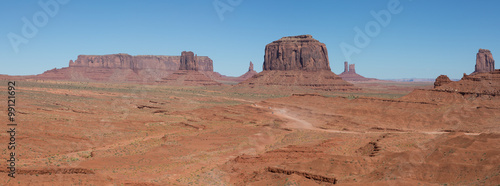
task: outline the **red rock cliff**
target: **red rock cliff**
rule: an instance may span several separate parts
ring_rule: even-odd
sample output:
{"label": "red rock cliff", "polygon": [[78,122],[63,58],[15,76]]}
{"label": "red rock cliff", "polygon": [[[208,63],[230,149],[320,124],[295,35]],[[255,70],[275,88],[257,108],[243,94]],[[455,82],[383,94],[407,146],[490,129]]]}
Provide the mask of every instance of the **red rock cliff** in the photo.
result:
{"label": "red rock cliff", "polygon": [[[72,67],[88,67],[99,68],[122,69],[129,69],[136,70],[153,69],[160,70],[175,71],[179,69],[180,65],[180,56],[172,56],[150,55],[143,55],[133,56],[126,54],[112,54],[110,55],[79,55],[77,60],[73,61],[70,61],[69,66]],[[196,66],[199,71],[213,71],[213,61],[209,57],[205,56],[196,56],[195,62],[197,62]]]}
{"label": "red rock cliff", "polygon": [[495,62],[492,56],[492,54],[490,50],[484,49],[479,49],[479,50],[476,56],[476,64],[474,73],[475,72],[479,73],[486,72],[491,72],[495,70],[494,64]]}
{"label": "red rock cliff", "polygon": [[179,70],[193,70],[195,71],[199,69],[197,69],[196,58],[193,52],[189,51],[190,52],[183,51],[181,54],[180,61],[180,65]]}
{"label": "red rock cliff", "polygon": [[265,49],[265,57],[263,66],[263,70],[304,70],[309,71],[330,70],[327,50],[326,45],[313,38],[311,35],[302,35],[296,36],[284,37],[267,45]]}

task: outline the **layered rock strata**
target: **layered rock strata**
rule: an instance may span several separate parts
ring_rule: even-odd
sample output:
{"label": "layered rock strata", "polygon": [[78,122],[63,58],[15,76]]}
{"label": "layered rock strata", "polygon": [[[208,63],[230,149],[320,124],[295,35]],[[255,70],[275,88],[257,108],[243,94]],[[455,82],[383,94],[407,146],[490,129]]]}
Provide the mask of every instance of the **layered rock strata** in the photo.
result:
{"label": "layered rock strata", "polygon": [[267,86],[271,85],[286,86],[301,86],[328,91],[341,91],[360,90],[349,83],[343,80],[331,71],[329,63],[326,45],[313,38],[310,34],[297,36],[284,37],[267,45],[266,46],[263,67],[263,71],[243,82],[239,85],[246,86]]}

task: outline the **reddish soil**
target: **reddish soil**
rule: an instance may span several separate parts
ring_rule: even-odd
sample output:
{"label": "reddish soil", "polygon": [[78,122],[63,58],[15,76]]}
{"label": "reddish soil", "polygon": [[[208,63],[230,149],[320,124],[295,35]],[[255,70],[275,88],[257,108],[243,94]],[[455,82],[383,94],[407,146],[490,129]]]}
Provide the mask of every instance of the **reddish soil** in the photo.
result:
{"label": "reddish soil", "polygon": [[330,91],[357,91],[361,89],[355,87],[350,83],[343,80],[338,76],[329,70],[310,71],[300,70],[291,70],[287,71],[275,70],[266,70],[268,71],[263,71],[253,76],[240,84],[240,86],[247,86],[251,87],[260,86],[272,86],[276,85],[281,86],[299,86],[308,87],[312,89]]}
{"label": "reddish soil", "polygon": [[[418,90],[406,96],[400,97],[416,87],[432,87],[432,83],[420,84],[387,82],[357,83],[364,91],[340,93],[307,87],[257,86],[210,86],[190,87],[178,86],[49,81],[17,81],[17,116],[18,124],[16,178],[9,178],[5,168],[0,169],[0,185],[255,185],[330,185],[334,184],[361,185],[496,185],[500,183],[500,97],[493,93],[498,89],[487,85],[497,83],[496,75],[484,75],[484,78],[453,82],[442,86],[453,86],[458,91]],[[467,81],[479,82],[483,88],[466,89]],[[0,143],[8,142],[8,133],[0,133]],[[1,151],[0,159],[8,159],[7,149]],[[6,90],[6,82],[2,80],[0,89]],[[7,115],[3,109],[0,114]]]}
{"label": "reddish soil", "polygon": [[206,86],[221,85],[221,83],[219,83],[202,73],[198,71],[192,70],[179,70],[164,78],[163,77],[161,81],[157,81],[158,83],[170,85],[185,86]]}

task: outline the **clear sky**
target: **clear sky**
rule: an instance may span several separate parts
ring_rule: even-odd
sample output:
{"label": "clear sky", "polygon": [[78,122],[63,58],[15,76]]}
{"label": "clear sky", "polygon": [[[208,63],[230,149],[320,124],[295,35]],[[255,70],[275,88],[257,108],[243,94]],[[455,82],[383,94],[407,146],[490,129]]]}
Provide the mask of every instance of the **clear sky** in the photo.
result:
{"label": "clear sky", "polygon": [[[49,69],[67,67],[70,59],[75,60],[79,54],[98,55],[120,53],[135,55],[178,55],[185,50],[194,52],[198,55],[210,57],[214,62],[214,70],[225,75],[238,76],[246,72],[249,61],[254,62],[257,71],[262,71],[265,45],[284,36],[308,34],[327,45],[332,71],[338,74],[343,71],[343,62],[348,59],[356,65],[356,72],[367,77],[384,79],[399,78],[434,78],[441,74],[446,74],[452,78],[461,78],[463,73],[470,73],[474,70],[475,56],[479,48],[491,49],[494,58],[500,59],[500,0],[475,1],[471,0],[359,0],[355,1],[341,0],[303,1],[281,0],[152,0],[146,1],[132,0],[1,0],[0,5],[0,74],[19,75],[39,74]],[[372,11],[379,15],[380,21],[372,15]],[[356,32],[357,28],[363,33]]]}

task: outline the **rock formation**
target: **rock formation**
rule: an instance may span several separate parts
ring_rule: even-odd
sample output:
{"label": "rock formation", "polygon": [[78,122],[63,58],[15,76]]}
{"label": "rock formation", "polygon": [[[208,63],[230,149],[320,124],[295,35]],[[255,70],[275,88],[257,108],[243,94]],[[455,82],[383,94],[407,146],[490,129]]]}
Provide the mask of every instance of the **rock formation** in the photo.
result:
{"label": "rock formation", "polygon": [[[35,77],[37,79],[67,80],[80,81],[98,81],[121,82],[131,82],[150,83],[158,81],[178,70],[180,67],[181,56],[142,55],[134,56],[126,54],[113,54],[109,55],[79,55],[76,61],[70,60],[69,63],[69,67],[49,70]],[[189,59],[192,62],[196,62],[195,67],[198,71],[208,73],[213,72],[213,62],[208,56],[197,56],[195,55]],[[191,62],[190,67],[194,65]]]}
{"label": "rock formation", "polygon": [[[490,51],[485,49],[480,49],[477,55],[475,71],[470,75],[464,74],[460,81],[452,81],[445,75],[440,75],[436,80],[434,84],[434,88],[430,90],[420,90],[418,89],[413,91],[409,94],[401,98],[400,100],[424,102],[450,102],[463,101],[490,100],[498,100],[500,94],[500,69],[494,69],[494,61]],[[491,103],[497,104],[499,101],[495,101]]]}
{"label": "rock formation", "polygon": [[[204,73],[197,68],[197,60],[196,62],[197,56],[193,52],[189,51],[190,52],[182,51],[179,61],[180,65],[179,70],[166,77],[159,81],[156,82],[171,85],[177,85],[200,86],[221,85],[221,83],[217,82],[212,78],[208,75]],[[206,72],[211,74],[214,72]]]}
{"label": "rock formation", "polygon": [[[495,71],[482,73],[477,73],[470,75],[465,74],[461,80],[457,81],[453,81],[437,86],[433,89],[429,90],[422,90],[418,89],[413,91],[409,94],[401,98],[402,100],[422,102],[443,102],[450,103],[470,101],[490,100],[489,103],[494,103],[492,107],[498,103],[500,99],[500,70],[496,69]],[[436,79],[436,83],[438,83],[438,79],[446,79],[440,76]]]}
{"label": "rock formation", "polygon": [[490,50],[486,49],[479,49],[479,50],[476,56],[476,62],[475,69],[474,73],[477,73],[490,72],[495,70],[494,64],[495,62],[493,58]]}
{"label": "rock formation", "polygon": [[[179,69],[180,65],[180,60],[181,56],[172,56],[150,55],[143,55],[133,56],[126,54],[112,54],[110,55],[79,55],[76,61],[70,61],[69,67],[82,67],[101,68],[124,69],[140,70],[143,69],[153,69],[175,71]],[[213,61],[206,56],[197,56],[192,58],[197,62],[196,66],[199,71],[213,71]]]}
{"label": "rock formation", "polygon": [[257,74],[259,74],[254,70],[253,65],[253,64],[250,60],[249,70],[244,74],[238,77],[238,80],[240,80],[239,82],[243,81],[252,77]]}
{"label": "rock formation", "polygon": [[252,62],[250,61],[249,69],[248,72],[253,71],[254,71],[254,67]]}
{"label": "rock formation", "polygon": [[180,61],[180,65],[179,70],[193,70],[197,71],[198,69],[197,70],[196,58],[193,52],[189,51],[190,52],[183,51],[181,54]]}
{"label": "rock formation", "polygon": [[354,73],[356,73],[355,68],[355,64],[349,64],[349,72]]}
{"label": "rock formation", "polygon": [[257,73],[253,68],[253,64],[254,63],[250,62],[249,68],[247,72],[244,74],[238,77],[235,77],[222,75],[216,72],[202,72],[202,73],[219,82],[223,82],[226,84],[237,84],[250,78],[257,74]]}
{"label": "rock formation", "polygon": [[356,73],[355,68],[355,64],[348,64],[347,60],[345,63],[344,61],[344,72],[338,75],[344,80],[347,81],[366,81],[375,80],[377,79],[371,78],[366,78]]}
{"label": "rock formation", "polygon": [[265,49],[265,55],[263,67],[263,71],[270,70],[306,70],[310,71],[325,70],[330,70],[326,45],[317,40],[313,39],[311,35],[302,35],[298,36],[284,37],[267,45]]}
{"label": "rock formation", "polygon": [[453,82],[447,77],[449,76],[443,75],[441,75],[437,77],[434,83],[434,88],[438,88],[437,87]]}
{"label": "rock formation", "polygon": [[343,80],[330,70],[327,49],[325,45],[314,39],[309,35],[301,35],[299,36],[284,37],[265,46],[265,57],[264,58],[263,71],[243,82],[239,85],[252,87],[255,86],[270,85],[289,86],[303,86],[326,91],[336,91],[359,90],[350,83]]}

